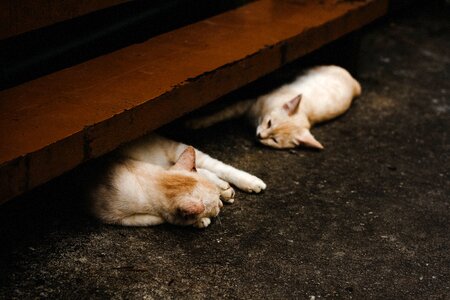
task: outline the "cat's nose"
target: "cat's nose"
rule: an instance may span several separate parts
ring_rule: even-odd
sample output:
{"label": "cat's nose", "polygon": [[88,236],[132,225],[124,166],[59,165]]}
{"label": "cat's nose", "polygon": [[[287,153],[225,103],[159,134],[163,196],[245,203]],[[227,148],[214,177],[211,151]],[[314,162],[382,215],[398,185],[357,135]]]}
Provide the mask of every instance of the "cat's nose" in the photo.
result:
{"label": "cat's nose", "polygon": [[261,133],[257,133],[257,137],[258,139],[262,139]]}

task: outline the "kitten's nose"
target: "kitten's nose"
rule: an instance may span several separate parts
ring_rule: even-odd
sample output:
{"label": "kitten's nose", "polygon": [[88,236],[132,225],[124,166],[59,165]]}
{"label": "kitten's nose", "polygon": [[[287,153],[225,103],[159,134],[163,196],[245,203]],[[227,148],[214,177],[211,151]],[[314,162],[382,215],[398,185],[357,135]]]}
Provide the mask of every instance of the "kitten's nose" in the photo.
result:
{"label": "kitten's nose", "polygon": [[257,133],[257,137],[258,139],[262,139],[261,133]]}

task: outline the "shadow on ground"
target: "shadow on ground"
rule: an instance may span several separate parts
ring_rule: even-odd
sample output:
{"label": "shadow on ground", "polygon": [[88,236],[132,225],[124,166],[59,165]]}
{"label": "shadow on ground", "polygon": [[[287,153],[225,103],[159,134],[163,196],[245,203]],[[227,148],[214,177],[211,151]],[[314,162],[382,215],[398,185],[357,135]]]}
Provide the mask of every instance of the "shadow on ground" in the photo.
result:
{"label": "shadow on ground", "polygon": [[449,156],[450,100],[450,20],[446,11],[429,11],[420,9],[379,22],[362,33],[362,48],[357,73],[365,91],[345,116],[312,130],[327,149],[321,152],[299,150],[277,151],[256,145],[253,140],[253,133],[244,122],[228,122],[193,134],[171,129],[175,136],[228,163],[251,172],[265,180],[269,188],[262,195],[237,194],[237,202],[225,207],[220,217],[206,231],[165,225],[149,228],[126,228],[102,225],[83,213],[79,189],[83,176],[82,168],[1,207],[0,212],[0,299],[45,297],[56,298],[277,298],[377,298],[442,299],[450,297],[450,209]]}

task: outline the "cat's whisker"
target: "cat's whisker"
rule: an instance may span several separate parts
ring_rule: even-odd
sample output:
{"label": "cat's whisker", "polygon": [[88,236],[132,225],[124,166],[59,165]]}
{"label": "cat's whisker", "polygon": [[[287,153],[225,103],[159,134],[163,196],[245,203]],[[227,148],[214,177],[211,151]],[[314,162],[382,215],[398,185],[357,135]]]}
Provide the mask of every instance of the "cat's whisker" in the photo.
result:
{"label": "cat's whisker", "polygon": [[217,222],[221,227],[222,223],[221,225],[220,215],[217,215],[216,220],[217,218]]}

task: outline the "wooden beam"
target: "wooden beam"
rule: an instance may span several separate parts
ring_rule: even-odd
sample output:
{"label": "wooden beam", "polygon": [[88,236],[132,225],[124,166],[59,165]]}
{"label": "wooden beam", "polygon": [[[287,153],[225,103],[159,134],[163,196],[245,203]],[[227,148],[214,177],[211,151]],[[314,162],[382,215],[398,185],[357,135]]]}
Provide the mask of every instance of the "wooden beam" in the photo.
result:
{"label": "wooden beam", "polygon": [[239,8],[205,20],[153,38],[144,43],[135,45],[1,92],[0,99],[0,202],[6,200],[53,178],[91,158],[97,157],[112,150],[122,143],[132,140],[268,73],[291,61],[367,24],[386,13],[388,0],[350,1],[283,1],[259,0]]}

